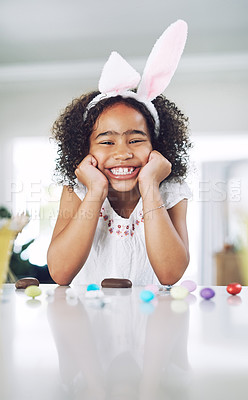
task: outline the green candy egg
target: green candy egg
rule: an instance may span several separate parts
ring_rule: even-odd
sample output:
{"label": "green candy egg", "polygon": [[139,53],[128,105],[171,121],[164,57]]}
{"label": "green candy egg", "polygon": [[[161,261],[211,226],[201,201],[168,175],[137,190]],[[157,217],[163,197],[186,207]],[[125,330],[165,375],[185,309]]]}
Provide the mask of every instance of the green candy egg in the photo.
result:
{"label": "green candy egg", "polygon": [[25,294],[30,297],[35,298],[37,296],[41,295],[42,291],[41,290],[38,286],[32,285],[30,286],[28,286],[25,290]]}

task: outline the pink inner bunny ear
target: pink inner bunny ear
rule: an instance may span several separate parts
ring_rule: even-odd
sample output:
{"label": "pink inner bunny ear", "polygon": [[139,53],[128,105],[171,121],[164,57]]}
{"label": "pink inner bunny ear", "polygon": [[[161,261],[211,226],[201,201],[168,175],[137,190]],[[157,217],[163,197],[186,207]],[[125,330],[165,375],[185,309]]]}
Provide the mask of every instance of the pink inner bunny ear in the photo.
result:
{"label": "pink inner bunny ear", "polygon": [[116,92],[123,91],[137,87],[140,80],[140,75],[134,68],[129,65],[127,61],[123,58],[116,52],[112,52],[108,60],[105,64],[103,68],[98,87],[100,92],[103,93]]}
{"label": "pink inner bunny ear", "polygon": [[148,100],[152,100],[164,91],[168,85],[177,67],[185,45],[187,37],[187,24],[183,20],[179,20],[169,26],[156,42],[148,58],[140,84],[137,92],[140,97]]}

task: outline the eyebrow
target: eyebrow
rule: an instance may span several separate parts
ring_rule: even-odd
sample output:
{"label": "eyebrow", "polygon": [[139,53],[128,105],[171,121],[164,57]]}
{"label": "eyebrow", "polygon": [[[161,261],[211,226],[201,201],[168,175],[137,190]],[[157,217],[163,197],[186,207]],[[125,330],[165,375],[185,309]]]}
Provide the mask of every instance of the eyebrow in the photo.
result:
{"label": "eyebrow", "polygon": [[[148,137],[148,134],[143,131],[137,130],[129,130],[124,132],[120,135],[126,135],[139,134],[143,136]],[[99,137],[106,136],[114,136],[119,135],[119,133],[115,131],[105,131],[107,132],[103,132],[97,135],[95,139],[98,139]]]}

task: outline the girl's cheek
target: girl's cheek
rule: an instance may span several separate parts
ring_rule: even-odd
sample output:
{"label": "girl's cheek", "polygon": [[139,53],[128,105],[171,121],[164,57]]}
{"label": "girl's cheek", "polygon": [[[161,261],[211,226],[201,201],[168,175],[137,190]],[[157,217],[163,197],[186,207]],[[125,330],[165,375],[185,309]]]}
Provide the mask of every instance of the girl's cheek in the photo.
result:
{"label": "girl's cheek", "polygon": [[99,154],[100,156],[99,151],[98,152],[95,148],[95,146],[90,146],[89,153],[96,158],[97,162],[98,161],[100,157],[99,158]]}
{"label": "girl's cheek", "polygon": [[149,161],[149,160],[151,153],[153,150],[151,149],[147,154],[146,163],[146,165]]}

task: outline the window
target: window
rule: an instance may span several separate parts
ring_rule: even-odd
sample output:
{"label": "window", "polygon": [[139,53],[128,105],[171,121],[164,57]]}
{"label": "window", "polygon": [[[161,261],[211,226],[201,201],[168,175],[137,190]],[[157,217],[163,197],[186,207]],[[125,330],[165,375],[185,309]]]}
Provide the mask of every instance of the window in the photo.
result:
{"label": "window", "polygon": [[235,133],[226,135],[222,134],[212,134],[206,135],[198,135],[193,138],[194,144],[192,159],[195,169],[192,174],[193,198],[189,205],[189,215],[188,224],[191,252],[192,264],[188,269],[194,271],[195,275],[199,284],[208,285],[215,284],[215,263],[214,256],[215,252],[222,250],[223,246],[226,241],[231,241],[234,245],[237,240],[243,240],[242,235],[242,217],[248,201],[248,179],[247,175],[248,157],[248,135],[243,133],[239,134]]}
{"label": "window", "polygon": [[15,245],[19,246],[35,238],[35,241],[23,253],[23,257],[29,260],[33,264],[41,266],[46,264],[46,255],[52,232],[56,219],[61,190],[52,180],[55,166],[56,150],[54,145],[45,137],[36,137],[34,138],[18,138],[13,141],[13,177],[11,186],[13,209],[13,214],[24,212],[28,212],[31,218],[30,222],[17,239]]}

